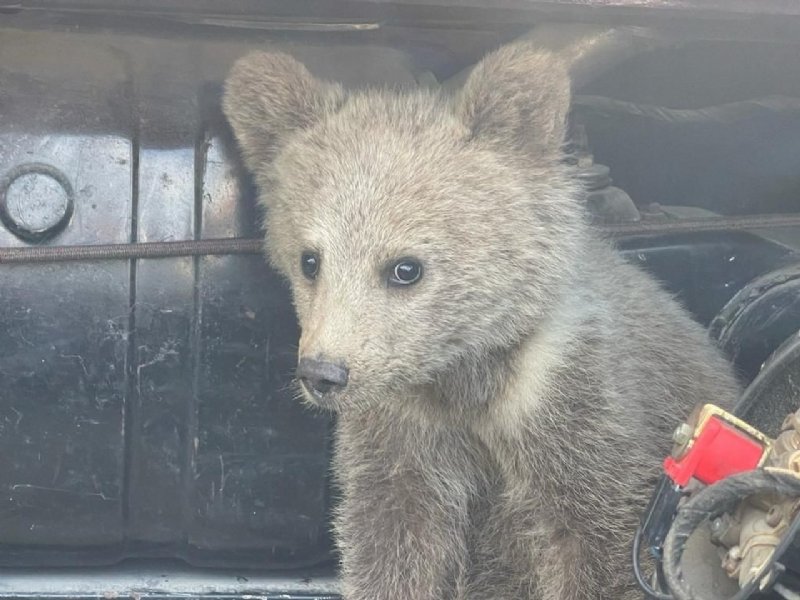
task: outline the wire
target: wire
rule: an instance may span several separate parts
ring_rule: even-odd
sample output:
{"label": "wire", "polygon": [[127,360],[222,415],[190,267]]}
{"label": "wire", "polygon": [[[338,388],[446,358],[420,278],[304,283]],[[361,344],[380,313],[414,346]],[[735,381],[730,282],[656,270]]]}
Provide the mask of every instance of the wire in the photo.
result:
{"label": "wire", "polygon": [[787,600],[800,600],[800,594],[791,590],[785,586],[777,582],[773,587],[774,591],[780,595]]}
{"label": "wire", "polygon": [[[646,580],[641,570],[640,558],[642,529],[641,524],[637,529],[634,537],[632,551],[632,561],[634,574],[637,583],[642,590],[650,599],[657,600],[673,600],[672,595],[663,593],[654,589]],[[661,569],[658,565],[658,578],[661,579]]]}

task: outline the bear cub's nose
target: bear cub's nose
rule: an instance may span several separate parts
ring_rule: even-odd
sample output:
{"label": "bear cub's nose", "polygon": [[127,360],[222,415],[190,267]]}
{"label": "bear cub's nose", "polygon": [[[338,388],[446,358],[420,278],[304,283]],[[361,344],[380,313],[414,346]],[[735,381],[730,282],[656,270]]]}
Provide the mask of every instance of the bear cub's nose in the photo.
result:
{"label": "bear cub's nose", "polygon": [[306,358],[301,358],[298,363],[296,374],[298,379],[308,392],[318,399],[331,392],[340,391],[346,387],[348,380],[348,368],[329,361]]}

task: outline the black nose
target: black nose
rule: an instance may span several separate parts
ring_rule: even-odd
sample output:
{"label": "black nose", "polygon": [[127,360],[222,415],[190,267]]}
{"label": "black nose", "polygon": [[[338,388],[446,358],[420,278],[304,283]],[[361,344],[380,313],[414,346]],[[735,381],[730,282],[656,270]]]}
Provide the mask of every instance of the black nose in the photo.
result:
{"label": "black nose", "polygon": [[307,358],[301,358],[299,361],[296,374],[301,383],[305,386],[307,390],[315,396],[320,397],[332,391],[340,390],[346,387],[348,380],[348,369],[341,365],[326,361]]}

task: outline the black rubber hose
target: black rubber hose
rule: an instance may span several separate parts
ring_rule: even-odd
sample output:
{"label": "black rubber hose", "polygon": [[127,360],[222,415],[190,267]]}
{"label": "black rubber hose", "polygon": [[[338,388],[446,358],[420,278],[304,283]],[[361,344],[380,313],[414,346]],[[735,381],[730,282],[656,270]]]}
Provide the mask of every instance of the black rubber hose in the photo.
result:
{"label": "black rubber hose", "polygon": [[[691,534],[706,520],[731,511],[745,498],[761,493],[768,493],[791,497],[800,497],[800,476],[790,471],[774,469],[761,469],[731,476],[705,488],[698,492],[679,509],[664,543],[664,573],[667,584],[675,600],[703,600],[684,579],[681,569],[681,561],[686,543]],[[775,561],[776,557],[781,557],[794,538],[800,525],[800,518],[795,517],[791,527],[773,554],[770,562],[757,577],[728,600],[742,600],[749,597],[755,590],[760,580]]]}

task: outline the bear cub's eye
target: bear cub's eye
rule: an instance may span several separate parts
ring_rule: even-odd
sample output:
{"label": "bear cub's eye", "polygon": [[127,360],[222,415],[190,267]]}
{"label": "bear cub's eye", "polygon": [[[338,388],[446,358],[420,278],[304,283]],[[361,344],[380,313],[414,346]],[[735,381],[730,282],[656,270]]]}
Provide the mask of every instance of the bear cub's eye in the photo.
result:
{"label": "bear cub's eye", "polygon": [[422,276],[422,265],[417,261],[410,258],[404,258],[395,263],[389,270],[389,284],[396,286],[407,286],[416,283]]}
{"label": "bear cub's eye", "polygon": [[310,280],[314,280],[315,279],[319,269],[320,258],[316,253],[309,251],[304,251],[301,256],[301,269],[305,277]]}

